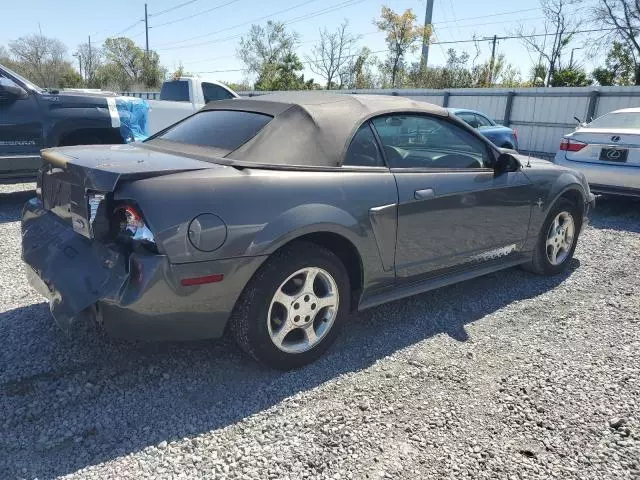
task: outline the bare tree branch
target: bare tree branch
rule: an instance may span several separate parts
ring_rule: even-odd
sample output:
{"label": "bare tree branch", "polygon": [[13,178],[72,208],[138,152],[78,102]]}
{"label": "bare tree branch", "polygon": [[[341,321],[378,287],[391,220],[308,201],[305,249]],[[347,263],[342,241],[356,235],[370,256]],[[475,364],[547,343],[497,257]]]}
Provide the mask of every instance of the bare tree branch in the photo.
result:
{"label": "bare tree branch", "polygon": [[[350,60],[352,51],[360,37],[352,35],[347,31],[348,23],[346,19],[338,28],[335,32],[330,32],[325,28],[320,31],[320,42],[313,47],[311,55],[306,57],[309,63],[309,67],[312,71],[326,80],[328,90],[337,87],[341,87],[342,81],[340,73]],[[340,85],[336,85],[335,79],[340,80]]]}

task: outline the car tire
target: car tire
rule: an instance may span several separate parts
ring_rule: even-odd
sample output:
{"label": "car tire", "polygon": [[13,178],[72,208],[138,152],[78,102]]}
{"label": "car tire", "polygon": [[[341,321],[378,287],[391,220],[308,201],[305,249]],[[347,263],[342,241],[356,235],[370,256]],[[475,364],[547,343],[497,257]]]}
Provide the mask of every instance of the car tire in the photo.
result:
{"label": "car tire", "polygon": [[580,212],[575,203],[561,197],[550,210],[541,228],[533,254],[532,262],[523,266],[528,270],[540,275],[552,276],[563,272],[569,265],[574,254],[582,224],[582,218],[580,218]]}
{"label": "car tire", "polygon": [[349,278],[345,268],[336,255],[328,249],[310,242],[298,241],[284,247],[272,255],[259,269],[245,287],[230,318],[230,330],[239,346],[252,357],[270,367],[282,370],[299,368],[314,361],[324,353],[335,340],[350,311],[350,300],[351,296]]}

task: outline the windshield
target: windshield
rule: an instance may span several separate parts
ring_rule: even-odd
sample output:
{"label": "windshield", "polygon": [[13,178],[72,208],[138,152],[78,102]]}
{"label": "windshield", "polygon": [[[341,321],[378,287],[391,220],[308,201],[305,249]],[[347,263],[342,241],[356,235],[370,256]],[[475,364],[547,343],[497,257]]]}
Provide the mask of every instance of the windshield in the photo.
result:
{"label": "windshield", "polygon": [[[5,67],[2,67],[3,70],[16,79],[21,82],[28,88],[35,91],[39,92],[43,91],[43,89],[39,87],[32,82],[28,80],[20,75]],[[0,72],[1,74],[1,69]]]}
{"label": "windshield", "polygon": [[629,129],[640,128],[640,112],[621,112],[617,113],[613,112],[604,115],[594,120],[586,126],[589,128],[617,129]]}

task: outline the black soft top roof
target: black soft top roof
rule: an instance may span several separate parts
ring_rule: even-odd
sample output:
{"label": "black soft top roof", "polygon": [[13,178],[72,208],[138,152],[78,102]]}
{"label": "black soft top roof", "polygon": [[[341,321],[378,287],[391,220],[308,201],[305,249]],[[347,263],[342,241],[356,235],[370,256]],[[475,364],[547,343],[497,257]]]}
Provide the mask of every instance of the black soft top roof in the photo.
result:
{"label": "black soft top roof", "polygon": [[366,119],[382,114],[397,112],[418,112],[446,116],[450,115],[446,109],[424,102],[417,102],[404,97],[377,95],[334,94],[325,92],[285,92],[250,98],[242,98],[210,102],[203,110],[235,110],[262,113],[275,117],[255,137],[228,155],[227,158],[245,162],[272,165],[288,165],[333,167],[339,166],[349,142],[355,132]]}

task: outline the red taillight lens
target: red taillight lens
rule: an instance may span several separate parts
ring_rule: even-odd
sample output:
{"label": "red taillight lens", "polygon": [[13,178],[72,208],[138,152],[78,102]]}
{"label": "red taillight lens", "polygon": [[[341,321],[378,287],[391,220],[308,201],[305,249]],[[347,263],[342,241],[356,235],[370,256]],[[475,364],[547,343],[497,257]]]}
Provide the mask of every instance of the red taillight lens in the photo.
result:
{"label": "red taillight lens", "polygon": [[116,219],[117,224],[118,234],[123,235],[137,241],[141,241],[155,244],[154,236],[146,224],[142,215],[138,209],[131,205],[120,205],[115,210]]}
{"label": "red taillight lens", "polygon": [[141,215],[134,207],[130,206],[125,206],[117,209],[121,211],[122,215],[120,222],[120,231],[127,234],[132,237],[134,237],[139,229],[144,227],[144,222]]}
{"label": "red taillight lens", "polygon": [[587,144],[566,138],[563,138],[560,145],[560,150],[563,151],[576,152],[581,150],[588,145]]}

